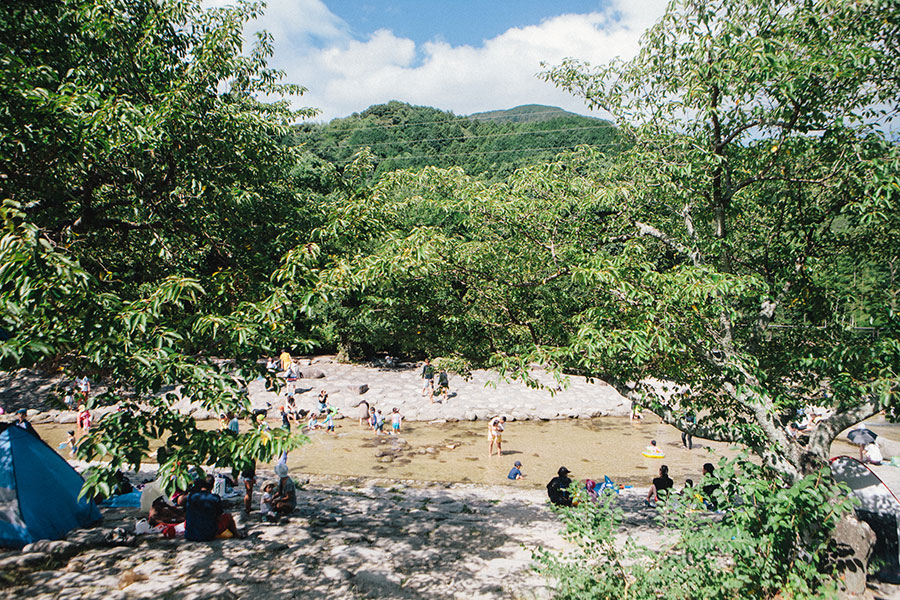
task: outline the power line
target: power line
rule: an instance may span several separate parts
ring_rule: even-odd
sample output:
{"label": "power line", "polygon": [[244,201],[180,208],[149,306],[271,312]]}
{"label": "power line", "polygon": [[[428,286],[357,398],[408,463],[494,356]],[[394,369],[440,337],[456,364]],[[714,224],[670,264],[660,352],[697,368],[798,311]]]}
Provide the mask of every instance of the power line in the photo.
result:
{"label": "power line", "polygon": [[[440,123],[452,124],[460,120],[481,121],[485,121],[493,119],[505,119],[511,122],[521,123],[526,121],[513,121],[508,114],[501,114],[492,116],[477,117],[473,115],[467,116],[448,115],[448,118],[436,120],[380,125],[374,125],[354,128],[353,131],[373,129],[390,129],[400,127],[429,124]],[[557,110],[548,110],[529,113],[524,114],[529,117],[534,115],[551,114],[557,114],[561,118],[565,118],[578,117],[588,119],[594,119],[596,118],[583,115],[561,113]],[[358,120],[362,120],[369,117],[358,116]],[[342,120],[349,120],[349,117]],[[512,119],[516,118],[515,114]]]}
{"label": "power line", "polygon": [[515,149],[473,152],[451,153],[444,153],[432,155],[425,155],[403,156],[389,157],[380,159],[376,157],[376,162],[382,162],[398,160],[429,159],[438,159],[448,157],[452,157],[496,154],[514,152],[518,153],[535,152],[554,150],[560,151],[567,149],[573,149],[582,144],[575,144],[575,145],[538,148]]}
{"label": "power line", "polygon": [[454,141],[461,140],[472,141],[481,139],[522,135],[552,133],[601,129],[610,129],[611,125],[598,125],[596,126],[590,126],[529,131],[512,132],[467,136],[463,136],[432,138],[388,141],[356,144],[338,144],[337,148],[352,148],[369,147],[381,145],[417,143],[444,141]]}

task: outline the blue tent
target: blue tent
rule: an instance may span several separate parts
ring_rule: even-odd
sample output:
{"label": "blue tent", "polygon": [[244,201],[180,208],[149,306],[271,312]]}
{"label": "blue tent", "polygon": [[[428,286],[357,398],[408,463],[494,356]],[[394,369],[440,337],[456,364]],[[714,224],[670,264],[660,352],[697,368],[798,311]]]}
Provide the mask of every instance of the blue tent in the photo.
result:
{"label": "blue tent", "polygon": [[82,477],[58,454],[36,436],[12,424],[0,424],[0,547],[18,548],[40,539],[63,539],[70,530],[99,522],[102,518],[94,502],[78,498],[83,482]]}

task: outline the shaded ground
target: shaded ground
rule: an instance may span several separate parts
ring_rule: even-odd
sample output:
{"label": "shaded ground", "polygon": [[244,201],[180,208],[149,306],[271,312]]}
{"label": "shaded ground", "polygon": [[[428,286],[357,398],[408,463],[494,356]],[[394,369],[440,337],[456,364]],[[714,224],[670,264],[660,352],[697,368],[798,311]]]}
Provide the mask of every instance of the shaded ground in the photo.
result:
{"label": "shaded ground", "polygon": [[[10,599],[67,598],[160,598],[183,599],[216,598],[546,598],[543,579],[529,571],[531,546],[560,547],[557,518],[546,508],[543,495],[532,492],[458,485],[417,488],[404,485],[359,481],[355,482],[307,484],[301,492],[299,508],[291,518],[280,524],[262,524],[254,518],[240,519],[250,535],[249,539],[194,543],[143,535],[136,547],[92,548],[38,571],[15,577],[16,584],[2,591]],[[134,512],[118,509],[107,511],[107,528],[118,524],[133,529]]]}

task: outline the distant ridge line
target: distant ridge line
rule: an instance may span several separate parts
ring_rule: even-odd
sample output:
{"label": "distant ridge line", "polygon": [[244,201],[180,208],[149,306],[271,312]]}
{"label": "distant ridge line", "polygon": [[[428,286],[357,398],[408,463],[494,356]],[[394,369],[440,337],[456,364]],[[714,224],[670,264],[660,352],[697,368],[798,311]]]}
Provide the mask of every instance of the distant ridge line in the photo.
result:
{"label": "distant ridge line", "polygon": [[[473,113],[469,115],[456,115],[450,112],[445,113],[449,118],[466,119],[484,121],[496,119],[512,122],[527,122],[527,119],[514,120],[507,113],[521,107],[516,107],[511,109],[491,111],[487,111],[480,113]],[[560,118],[576,118],[591,119],[608,123],[609,122],[598,117],[582,115],[556,107],[546,107],[552,110],[530,112],[523,114],[536,115],[552,114]],[[357,131],[376,129],[391,129],[409,126],[433,124],[446,122],[448,119],[437,119],[439,120],[419,121],[391,124],[363,126],[354,128]],[[359,113],[345,117],[338,117],[329,122],[355,119],[361,121],[370,116]],[[533,120],[552,120],[550,119],[529,119]],[[543,106],[541,105],[522,105],[526,106]]]}

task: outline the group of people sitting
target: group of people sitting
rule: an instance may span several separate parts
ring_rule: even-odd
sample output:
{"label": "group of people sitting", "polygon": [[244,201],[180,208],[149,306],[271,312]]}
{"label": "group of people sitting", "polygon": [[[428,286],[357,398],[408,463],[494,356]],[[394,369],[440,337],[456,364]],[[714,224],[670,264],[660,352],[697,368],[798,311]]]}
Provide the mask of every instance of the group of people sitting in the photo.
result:
{"label": "group of people sitting", "polygon": [[[215,479],[212,474],[196,479],[188,490],[177,490],[168,501],[162,494],[154,500],[150,507],[148,521],[150,525],[170,538],[183,534],[185,539],[193,541],[208,541],[221,537],[244,538],[245,534],[237,528],[233,515],[225,510],[221,496],[213,492],[215,485]],[[288,515],[295,510],[297,503],[296,485],[289,475],[287,464],[278,463],[274,469],[276,478],[263,483],[260,501],[260,516],[264,521],[277,522],[279,517]],[[252,486],[255,481],[255,474],[242,473],[242,477]]]}
{"label": "group of people sitting", "polygon": [[[691,495],[701,500],[708,510],[716,510],[715,493],[718,487],[714,476],[715,468],[712,463],[706,462],[702,468],[702,487],[696,490],[692,479],[686,479],[684,487],[679,494],[684,495]],[[648,505],[667,498],[674,493],[674,482],[669,476],[669,469],[667,465],[661,465],[658,476],[653,479],[645,501]]]}
{"label": "group of people sitting", "polygon": [[[704,463],[702,470],[702,476],[701,487],[695,489],[692,479],[686,479],[685,485],[680,494],[689,495],[700,500],[708,510],[717,510],[715,495],[719,486],[715,478],[715,466],[711,463]],[[572,480],[569,476],[571,472],[564,466],[559,468],[557,475],[546,486],[550,501],[557,506],[573,506],[573,499],[571,493]],[[659,470],[658,477],[653,479],[645,501],[649,505],[660,500],[664,500],[674,493],[674,482],[669,476],[668,466],[662,465]],[[596,498],[594,486],[589,485],[594,482],[587,480],[586,487],[592,498]]]}
{"label": "group of people sitting", "polygon": [[243,538],[244,534],[237,527],[232,515],[224,510],[221,497],[212,491],[215,483],[214,478],[210,475],[197,479],[187,491],[177,490],[168,502],[162,495],[153,500],[149,512],[148,523],[169,538],[183,533],[185,539],[193,541],[210,541],[218,537],[224,537],[228,531],[228,537]]}

